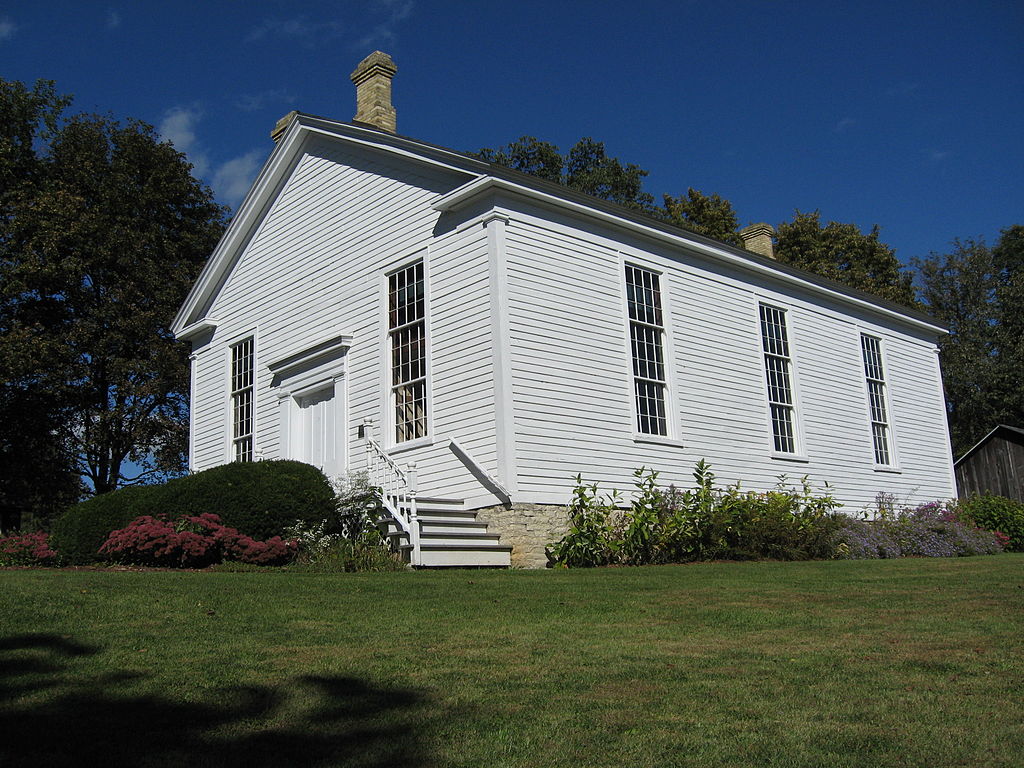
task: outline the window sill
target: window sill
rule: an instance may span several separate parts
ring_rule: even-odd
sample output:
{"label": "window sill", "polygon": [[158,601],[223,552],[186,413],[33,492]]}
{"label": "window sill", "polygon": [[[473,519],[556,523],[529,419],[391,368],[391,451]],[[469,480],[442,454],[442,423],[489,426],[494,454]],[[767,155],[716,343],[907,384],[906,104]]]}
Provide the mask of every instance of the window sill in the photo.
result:
{"label": "window sill", "polygon": [[897,466],[883,465],[875,465],[872,469],[876,472],[892,474],[902,474],[901,468]]}
{"label": "window sill", "polygon": [[775,452],[771,452],[770,457],[775,460],[792,462],[797,463],[809,463],[810,460],[808,456],[804,455]]}
{"label": "window sill", "polygon": [[635,433],[632,438],[634,443],[655,444],[681,448],[685,447],[683,441],[663,436]]}
{"label": "window sill", "polygon": [[435,440],[433,436],[426,436],[391,446],[385,449],[385,453],[389,455],[400,454],[408,451],[431,446],[434,444]]}

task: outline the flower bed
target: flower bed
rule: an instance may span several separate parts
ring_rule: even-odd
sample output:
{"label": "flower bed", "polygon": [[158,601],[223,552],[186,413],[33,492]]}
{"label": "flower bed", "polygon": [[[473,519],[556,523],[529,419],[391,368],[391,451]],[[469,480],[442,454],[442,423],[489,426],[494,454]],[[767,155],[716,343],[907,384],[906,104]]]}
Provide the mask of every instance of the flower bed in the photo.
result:
{"label": "flower bed", "polygon": [[200,568],[227,560],[259,565],[284,565],[294,558],[297,548],[296,542],[275,536],[263,541],[256,540],[222,524],[218,516],[210,512],[195,516],[183,516],[172,522],[163,517],[141,516],[124,528],[113,531],[99,550],[99,554],[125,564],[169,567]]}

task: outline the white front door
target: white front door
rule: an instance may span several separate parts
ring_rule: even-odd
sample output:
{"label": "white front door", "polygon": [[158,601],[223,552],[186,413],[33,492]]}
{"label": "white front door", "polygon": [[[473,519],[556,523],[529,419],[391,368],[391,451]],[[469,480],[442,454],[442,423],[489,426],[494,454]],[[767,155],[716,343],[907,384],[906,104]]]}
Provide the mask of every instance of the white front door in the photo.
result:
{"label": "white front door", "polygon": [[341,473],[344,447],[342,443],[344,431],[337,425],[344,410],[339,402],[341,389],[332,384],[328,387],[294,397],[289,452],[291,458],[316,466],[329,476],[335,476]]}

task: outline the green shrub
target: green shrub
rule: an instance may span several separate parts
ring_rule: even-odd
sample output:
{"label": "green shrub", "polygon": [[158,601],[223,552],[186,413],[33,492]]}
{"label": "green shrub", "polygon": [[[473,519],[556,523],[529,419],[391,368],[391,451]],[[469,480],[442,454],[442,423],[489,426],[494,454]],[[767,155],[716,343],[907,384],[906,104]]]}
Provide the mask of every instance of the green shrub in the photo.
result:
{"label": "green shrub", "polygon": [[600,494],[596,484],[588,485],[583,483],[581,475],[577,475],[573,498],[568,510],[569,529],[565,536],[550,548],[548,554],[551,561],[559,565],[570,567],[584,567],[606,565],[614,562],[620,543],[609,520],[614,508],[615,496],[605,497]]}
{"label": "green shrub", "polygon": [[98,551],[112,531],[125,527],[133,520],[146,513],[148,506],[144,500],[151,498],[155,490],[164,486],[137,486],[94,497],[73,506],[60,517],[54,525],[50,540],[52,548],[56,550],[61,562],[74,565],[91,563],[99,559]]}
{"label": "green shrub", "polygon": [[326,573],[405,570],[407,566],[398,554],[391,550],[387,541],[376,526],[366,525],[357,530],[349,529],[350,535],[328,532],[328,520],[315,525],[297,524],[288,529],[287,536],[296,542],[298,547],[295,569],[304,572]]}
{"label": "green shrub", "polygon": [[340,538],[323,548],[314,560],[303,557],[301,549],[297,563],[290,569],[302,572],[321,573],[360,572],[386,572],[407,570],[408,567],[397,553],[393,552],[384,544]]}
{"label": "green shrub", "polygon": [[634,565],[716,559],[780,559],[791,560],[830,557],[833,549],[831,533],[837,526],[836,501],[829,493],[816,494],[805,478],[799,490],[788,489],[782,478],[778,488],[767,493],[745,492],[736,485],[718,489],[711,467],[701,459],[694,468],[694,488],[682,491],[672,487],[664,491],[656,486],[657,472],[643,468],[636,470],[632,502],[628,509],[615,509],[615,497],[603,498],[595,485],[585,485],[579,475],[569,513],[569,529],[566,536],[552,546],[549,554],[556,564],[568,566],[593,566],[617,563]]}
{"label": "green shrub", "polygon": [[333,489],[336,498],[334,513],[323,521],[323,534],[335,534],[352,540],[367,536],[375,540],[380,537],[375,521],[379,519],[383,513],[378,491],[371,485],[366,472],[359,472],[333,482]]}
{"label": "green shrub", "polygon": [[174,479],[163,485],[130,487],[92,498],[74,506],[59,519],[54,528],[53,546],[65,561],[74,564],[94,562],[98,559],[98,550],[112,531],[123,528],[140,516],[165,516],[170,519],[209,513],[218,515],[225,525],[255,539],[265,540],[281,534],[298,520],[312,524],[334,517],[336,510],[336,500],[329,481],[320,471],[310,465],[295,461],[266,461],[249,463],[229,463],[188,476]]}
{"label": "green shrub", "polygon": [[985,494],[958,500],[958,509],[960,516],[987,530],[1000,532],[1009,538],[1008,551],[1024,551],[1024,503],[1000,496]]}

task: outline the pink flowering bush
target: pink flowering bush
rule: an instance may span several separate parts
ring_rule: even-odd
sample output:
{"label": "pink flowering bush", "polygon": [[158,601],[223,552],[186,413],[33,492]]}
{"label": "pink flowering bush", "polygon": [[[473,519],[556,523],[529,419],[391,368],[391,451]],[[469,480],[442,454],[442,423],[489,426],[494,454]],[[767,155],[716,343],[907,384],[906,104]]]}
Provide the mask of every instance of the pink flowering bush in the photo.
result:
{"label": "pink flowering bush", "polygon": [[55,562],[57,555],[49,546],[47,533],[41,532],[26,534],[16,534],[0,539],[0,566],[37,565],[49,565]]}
{"label": "pink flowering bush", "polygon": [[141,516],[124,528],[112,532],[98,552],[122,563],[152,566],[200,568],[227,560],[260,565],[283,565],[293,560],[297,549],[297,542],[276,536],[264,541],[258,541],[222,524],[218,516],[210,513],[194,516],[184,516],[171,523],[165,517]]}

